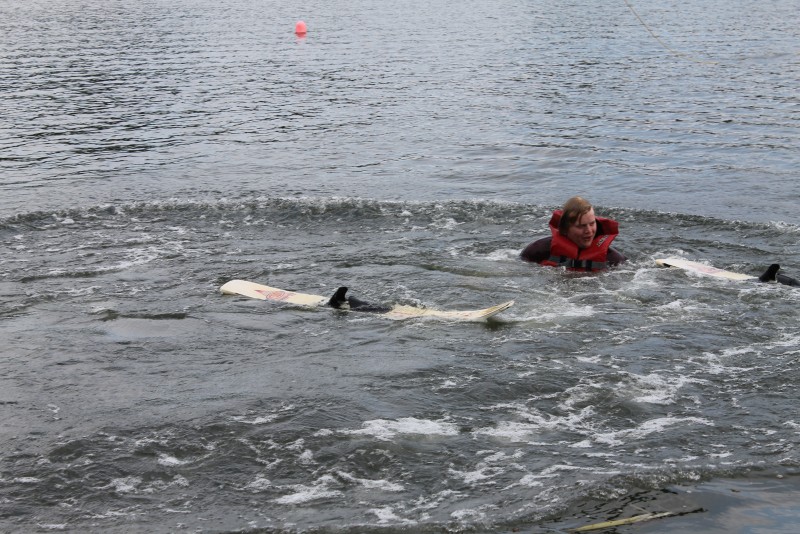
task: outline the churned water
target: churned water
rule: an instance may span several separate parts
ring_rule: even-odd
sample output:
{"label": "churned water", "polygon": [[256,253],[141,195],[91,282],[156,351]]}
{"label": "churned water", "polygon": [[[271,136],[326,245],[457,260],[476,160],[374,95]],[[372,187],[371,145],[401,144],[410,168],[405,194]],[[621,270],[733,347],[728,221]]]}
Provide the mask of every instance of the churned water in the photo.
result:
{"label": "churned water", "polygon": [[[7,1],[0,5],[0,444],[0,531],[126,532],[223,531],[334,532],[547,531],[567,515],[589,515],[588,503],[613,503],[634,493],[683,483],[798,472],[799,291],[785,286],[727,282],[655,266],[654,258],[675,255],[758,276],[771,262],[800,278],[797,172],[800,156],[800,24],[796,2],[651,1],[557,2],[286,2],[238,1]],[[545,233],[551,210],[573,194],[583,194],[623,229],[615,244],[631,261],[601,275],[575,275],[519,261],[521,247]],[[364,300],[451,309],[479,308],[514,298],[516,305],[487,323],[395,322],[371,315],[284,306],[219,294],[219,286],[234,277],[327,296],[342,284]],[[309,26],[305,39],[292,34],[300,18]]]}

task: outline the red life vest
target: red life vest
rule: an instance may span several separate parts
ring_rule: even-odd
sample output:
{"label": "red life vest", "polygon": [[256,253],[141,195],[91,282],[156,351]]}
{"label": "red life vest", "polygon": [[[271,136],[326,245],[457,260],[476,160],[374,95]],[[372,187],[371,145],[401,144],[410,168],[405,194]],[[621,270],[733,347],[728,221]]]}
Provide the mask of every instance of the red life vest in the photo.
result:
{"label": "red life vest", "polygon": [[606,269],[608,265],[606,260],[609,247],[619,232],[619,226],[617,222],[608,218],[595,217],[598,225],[596,234],[590,246],[585,249],[579,249],[577,245],[568,238],[560,233],[558,227],[563,211],[555,210],[549,224],[552,235],[552,239],[549,258],[539,263],[543,265],[566,267],[571,270],[582,270],[589,271]]}

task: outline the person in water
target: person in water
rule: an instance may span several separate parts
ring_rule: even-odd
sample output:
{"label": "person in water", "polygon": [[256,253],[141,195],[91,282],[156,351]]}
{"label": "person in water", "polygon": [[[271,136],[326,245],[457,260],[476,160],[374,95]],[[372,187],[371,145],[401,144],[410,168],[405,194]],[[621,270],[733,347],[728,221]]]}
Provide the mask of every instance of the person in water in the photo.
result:
{"label": "person in water", "polygon": [[591,204],[583,198],[577,196],[569,199],[561,210],[554,211],[549,223],[552,236],[532,242],[521,251],[521,258],[528,261],[550,266],[562,266],[572,270],[592,271],[605,269],[624,262],[627,258],[621,253],[609,247],[620,231],[617,222],[607,218],[597,217]]}

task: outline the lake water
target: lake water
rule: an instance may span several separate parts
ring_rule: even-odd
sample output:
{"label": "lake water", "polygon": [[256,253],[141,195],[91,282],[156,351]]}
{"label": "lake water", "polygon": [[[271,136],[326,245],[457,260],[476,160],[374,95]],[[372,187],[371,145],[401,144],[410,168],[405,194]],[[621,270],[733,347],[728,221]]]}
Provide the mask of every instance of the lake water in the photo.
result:
{"label": "lake water", "polygon": [[[772,262],[800,279],[797,171],[800,166],[800,13],[794,0],[755,1],[475,2],[286,2],[235,0],[159,2],[5,0],[0,7],[0,361],[0,531],[120,532],[227,531],[330,532],[545,531],[590,522],[591,507],[677,484],[761,475],[790,477],[800,470],[798,290],[784,286],[728,282],[657,267],[653,259],[674,255],[757,276]],[[575,275],[523,263],[517,254],[530,241],[546,234],[551,211],[576,193],[622,225],[616,245],[631,261],[603,275]],[[514,298],[517,304],[488,323],[468,324],[427,320],[391,321],[372,315],[285,306],[218,294],[219,285],[235,277],[326,296],[342,284],[366,300],[452,309],[479,308]],[[306,37],[294,36],[294,23],[302,18],[310,28]]]}

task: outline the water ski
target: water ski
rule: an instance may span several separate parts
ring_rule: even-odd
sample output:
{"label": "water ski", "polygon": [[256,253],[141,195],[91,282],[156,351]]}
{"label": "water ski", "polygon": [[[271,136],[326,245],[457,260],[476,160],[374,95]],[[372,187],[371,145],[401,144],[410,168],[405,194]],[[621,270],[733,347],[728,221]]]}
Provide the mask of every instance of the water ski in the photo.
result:
{"label": "water ski", "polygon": [[348,287],[339,287],[331,298],[318,295],[308,294],[284,290],[244,280],[233,280],[224,284],[219,290],[224,294],[245,296],[250,298],[280,302],[312,307],[330,306],[336,309],[363,312],[374,313],[390,319],[400,320],[423,317],[428,317],[458,321],[479,321],[487,319],[509,308],[514,304],[513,300],[483,309],[471,310],[437,310],[412,306],[396,305],[389,306],[368,303],[353,297],[346,296]]}
{"label": "water ski", "polygon": [[702,274],[725,279],[741,281],[744,280],[752,280],[762,282],[776,282],[784,285],[793,286],[800,286],[800,282],[794,278],[778,273],[780,266],[779,264],[772,264],[763,274],[758,277],[754,276],[721,269],[701,263],[679,258],[668,258],[664,259],[656,259],[655,261],[658,266],[680,268],[693,273]]}

